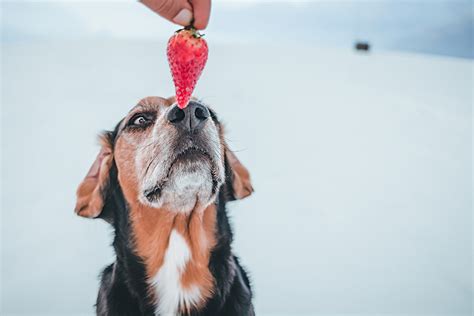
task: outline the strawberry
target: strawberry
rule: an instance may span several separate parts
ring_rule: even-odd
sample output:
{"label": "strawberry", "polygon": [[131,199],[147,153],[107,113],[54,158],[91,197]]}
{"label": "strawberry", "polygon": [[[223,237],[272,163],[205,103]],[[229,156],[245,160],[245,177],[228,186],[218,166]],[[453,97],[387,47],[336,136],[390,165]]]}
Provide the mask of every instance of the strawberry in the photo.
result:
{"label": "strawberry", "polygon": [[193,27],[188,27],[178,31],[168,40],[167,55],[176,91],[176,96],[179,108],[184,109],[188,104],[192,93],[206,63],[208,56],[208,47],[206,42],[198,32]]}

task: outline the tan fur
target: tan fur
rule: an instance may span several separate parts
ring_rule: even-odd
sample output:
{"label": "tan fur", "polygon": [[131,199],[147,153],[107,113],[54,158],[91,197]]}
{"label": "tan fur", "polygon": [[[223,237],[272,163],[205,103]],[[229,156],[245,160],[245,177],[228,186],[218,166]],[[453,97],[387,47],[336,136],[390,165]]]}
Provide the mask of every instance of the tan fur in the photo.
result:
{"label": "tan fur", "polygon": [[[181,281],[183,288],[189,288],[193,286],[198,286],[200,290],[201,295],[204,299],[201,301],[201,305],[212,295],[214,283],[213,277],[208,267],[211,251],[215,245],[216,215],[216,209],[215,205],[209,205],[202,213],[197,211],[192,212],[187,223],[188,223],[184,235],[187,242],[190,247],[192,256],[181,276]],[[185,307],[185,312],[189,312],[189,307]]]}

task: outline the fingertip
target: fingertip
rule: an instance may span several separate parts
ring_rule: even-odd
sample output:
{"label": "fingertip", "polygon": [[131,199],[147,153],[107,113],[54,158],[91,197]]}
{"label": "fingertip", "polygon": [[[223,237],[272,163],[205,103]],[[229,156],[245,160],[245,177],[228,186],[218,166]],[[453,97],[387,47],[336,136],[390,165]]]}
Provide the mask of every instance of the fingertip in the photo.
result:
{"label": "fingertip", "polygon": [[204,30],[207,27],[208,23],[208,21],[196,20],[196,18],[193,25],[196,29],[200,30]]}
{"label": "fingertip", "polygon": [[194,14],[194,27],[197,29],[202,30],[206,28],[208,24],[210,15],[211,5],[211,1],[209,0],[193,0],[192,3]]}
{"label": "fingertip", "polygon": [[172,22],[182,26],[189,26],[193,18],[193,8],[188,0],[139,0],[147,7],[164,18]]}
{"label": "fingertip", "polygon": [[191,22],[193,18],[193,15],[191,11],[185,8],[184,7],[172,20],[173,22],[182,26],[188,26]]}

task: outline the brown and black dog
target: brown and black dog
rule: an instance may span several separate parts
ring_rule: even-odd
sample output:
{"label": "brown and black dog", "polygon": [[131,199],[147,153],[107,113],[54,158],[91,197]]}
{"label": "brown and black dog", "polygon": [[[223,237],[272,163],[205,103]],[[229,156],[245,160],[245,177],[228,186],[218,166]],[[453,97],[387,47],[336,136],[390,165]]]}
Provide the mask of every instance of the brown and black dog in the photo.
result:
{"label": "brown and black dog", "polygon": [[253,192],[248,171],[228,148],[224,140],[222,127],[213,111],[194,98],[183,111],[176,106],[173,98],[148,97],[140,101],[116,127],[114,131],[104,132],[101,138],[101,150],[87,175],[78,188],[76,211],[78,215],[91,218],[103,218],[114,226],[115,236],[113,244],[117,260],[103,271],[96,307],[97,315],[254,315],[251,289],[247,275],[231,251],[232,234],[225,207],[228,201],[245,198]]}

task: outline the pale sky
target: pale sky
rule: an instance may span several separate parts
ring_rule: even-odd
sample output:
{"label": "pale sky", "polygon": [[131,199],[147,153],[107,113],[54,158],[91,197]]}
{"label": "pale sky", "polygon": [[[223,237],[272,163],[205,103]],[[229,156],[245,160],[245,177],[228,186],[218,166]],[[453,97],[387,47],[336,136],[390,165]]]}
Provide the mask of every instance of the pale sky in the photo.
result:
{"label": "pale sky", "polygon": [[[374,48],[384,50],[401,50],[473,58],[472,44],[473,34],[472,25],[474,21],[471,1],[462,0],[408,1],[282,1],[260,0],[214,0],[209,27],[204,32],[213,43],[224,42],[238,43],[255,42],[267,44],[275,41],[296,44],[351,48],[356,40],[370,41]],[[171,34],[180,27],[162,19],[137,1],[128,0],[80,1],[65,0],[53,1],[36,0],[32,2],[18,1],[2,2],[3,16],[3,41],[100,39],[125,40],[167,40]]]}

